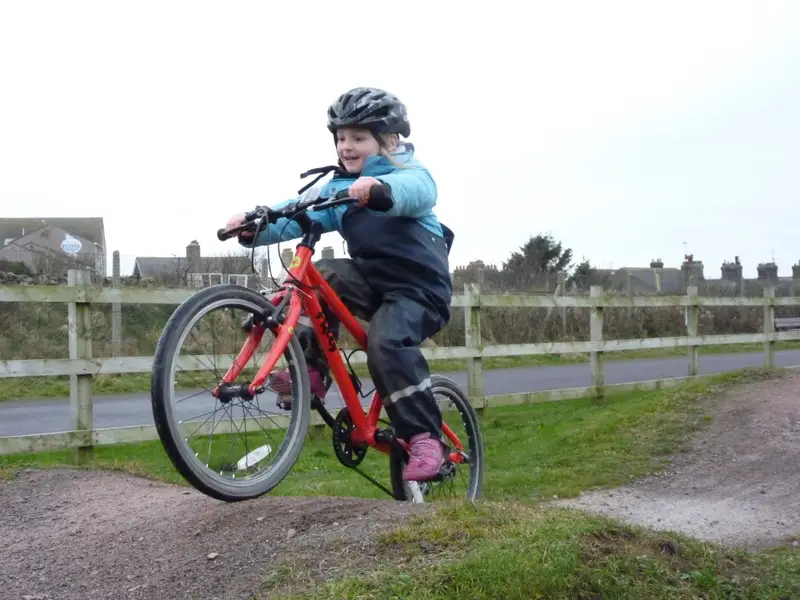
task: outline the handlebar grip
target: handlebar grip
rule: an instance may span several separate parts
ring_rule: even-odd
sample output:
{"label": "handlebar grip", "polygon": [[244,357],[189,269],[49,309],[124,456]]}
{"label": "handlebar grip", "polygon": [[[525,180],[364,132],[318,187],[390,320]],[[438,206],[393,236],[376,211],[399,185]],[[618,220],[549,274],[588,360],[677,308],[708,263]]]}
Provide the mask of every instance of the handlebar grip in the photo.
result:
{"label": "handlebar grip", "polygon": [[[374,186],[370,189],[370,196],[366,207],[379,211],[384,212],[389,210],[395,205],[392,197],[391,190],[387,184],[382,184]],[[337,192],[334,196],[334,200],[346,199],[349,195],[349,187]]]}
{"label": "handlebar grip", "polygon": [[225,241],[237,237],[242,237],[243,232],[249,232],[255,234],[256,230],[257,230],[256,223],[252,222],[247,222],[242,225],[229,230],[222,228],[217,231],[217,238],[221,241]]}
{"label": "handlebar grip", "polygon": [[395,205],[392,197],[391,190],[386,184],[381,184],[370,188],[370,196],[367,205],[371,209],[383,212],[390,210]]}

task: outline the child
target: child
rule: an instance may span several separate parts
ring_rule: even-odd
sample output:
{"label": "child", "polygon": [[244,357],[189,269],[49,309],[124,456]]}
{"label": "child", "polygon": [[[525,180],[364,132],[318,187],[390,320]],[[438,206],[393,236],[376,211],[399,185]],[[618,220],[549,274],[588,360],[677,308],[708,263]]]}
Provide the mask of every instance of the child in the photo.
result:
{"label": "child", "polygon": [[[346,241],[351,259],[317,260],[316,267],[356,317],[369,321],[367,357],[368,369],[399,438],[410,441],[410,459],[403,474],[404,480],[424,481],[436,476],[444,460],[444,447],[440,440],[441,415],[432,393],[428,366],[419,345],[443,328],[449,320],[452,290],[447,253],[453,234],[441,225],[432,211],[437,199],[437,186],[427,169],[413,157],[414,146],[400,141],[399,136],[408,137],[411,131],[405,107],[394,95],[376,88],[356,88],[341,95],[328,109],[328,128],[333,134],[339,159],[333,178],[320,190],[305,192],[329,198],[344,188],[360,202],[306,214],[321,223],[326,231],[338,231]],[[328,366],[309,326],[302,334],[313,395],[323,399],[325,392],[323,382]],[[258,235],[256,241],[239,239],[244,246],[269,244],[299,238],[302,234],[297,224],[282,219]],[[387,212],[372,211],[366,205],[371,187],[382,183],[390,188],[395,205]],[[270,383],[279,396],[279,406],[291,400],[291,386],[288,371],[271,374]],[[244,215],[236,215],[226,224],[229,229],[242,224]],[[338,320],[326,310],[332,331],[338,336]]]}

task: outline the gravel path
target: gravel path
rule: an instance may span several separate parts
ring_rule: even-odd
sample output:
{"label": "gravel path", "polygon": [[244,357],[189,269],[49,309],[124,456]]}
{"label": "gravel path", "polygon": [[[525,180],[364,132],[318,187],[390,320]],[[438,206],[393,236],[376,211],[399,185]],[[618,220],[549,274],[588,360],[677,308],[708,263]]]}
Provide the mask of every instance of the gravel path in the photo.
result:
{"label": "gravel path", "polygon": [[677,455],[669,467],[660,473],[617,489],[587,493],[578,498],[561,501],[561,505],[603,514],[655,529],[679,531],[701,539],[754,550],[783,544],[800,537],[800,374],[792,373],[777,378],[750,383],[734,388],[709,401],[706,411],[714,420],[695,436],[688,452]]}
{"label": "gravel path", "polygon": [[375,534],[401,524],[409,514],[425,508],[404,503],[356,499],[263,497],[253,501],[229,504],[216,501],[195,491],[112,472],[61,469],[22,472],[13,480],[0,482],[0,537],[4,549],[0,566],[0,597],[4,600],[33,600],[166,599],[218,600],[249,599],[275,565],[285,564],[287,555],[296,556],[311,576],[318,566],[350,553],[369,561]]}

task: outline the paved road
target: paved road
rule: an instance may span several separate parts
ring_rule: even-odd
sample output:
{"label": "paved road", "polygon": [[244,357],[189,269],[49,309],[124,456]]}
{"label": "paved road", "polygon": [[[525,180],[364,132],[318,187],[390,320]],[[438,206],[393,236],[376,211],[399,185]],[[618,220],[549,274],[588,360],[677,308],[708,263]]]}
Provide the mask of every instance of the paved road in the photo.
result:
{"label": "paved road", "polygon": [[[588,364],[489,370],[484,372],[486,393],[490,395],[586,386],[590,385],[590,372]],[[63,431],[71,429],[69,398],[0,402],[0,436]],[[96,428],[153,424],[149,394],[129,394],[114,396],[96,396],[94,404],[94,420]],[[634,382],[682,376],[687,375],[687,360],[682,357],[610,361],[605,363],[605,379],[608,384]],[[716,373],[763,365],[763,353],[739,353],[733,354],[700,356],[700,371],[704,374]],[[800,350],[776,352],[776,366],[800,366]],[[208,410],[210,396],[195,398],[186,404],[187,415],[195,416]],[[327,403],[331,407],[342,406],[342,401],[333,388]],[[466,386],[466,373],[449,374],[459,385]],[[274,399],[270,397],[260,403],[262,408],[272,410]],[[363,382],[365,392],[373,388],[368,380]]]}

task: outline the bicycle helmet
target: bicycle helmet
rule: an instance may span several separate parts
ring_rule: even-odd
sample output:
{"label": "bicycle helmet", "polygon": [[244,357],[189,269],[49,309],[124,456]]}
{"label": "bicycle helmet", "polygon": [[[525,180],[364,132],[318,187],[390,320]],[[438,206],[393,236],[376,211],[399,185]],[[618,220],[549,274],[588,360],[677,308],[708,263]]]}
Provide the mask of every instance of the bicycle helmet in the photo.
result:
{"label": "bicycle helmet", "polygon": [[377,88],[359,87],[350,90],[341,95],[328,109],[328,129],[335,135],[338,129],[344,127],[368,128],[373,134],[396,133],[407,138],[410,134],[410,126],[405,105],[395,95]]}

